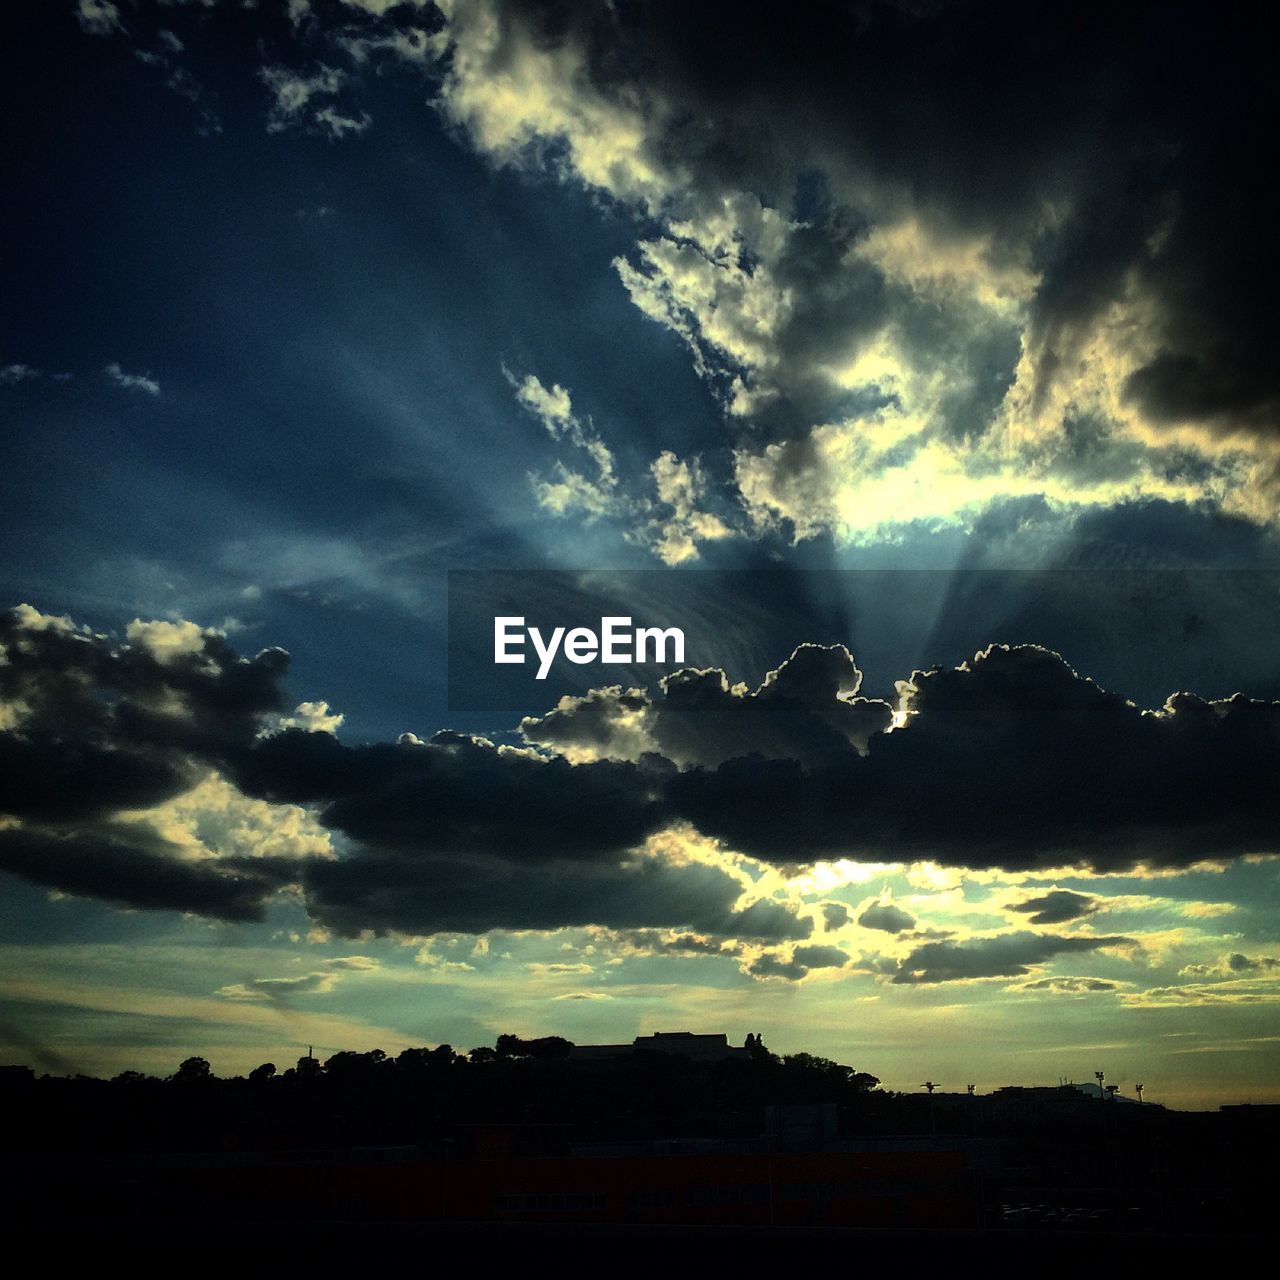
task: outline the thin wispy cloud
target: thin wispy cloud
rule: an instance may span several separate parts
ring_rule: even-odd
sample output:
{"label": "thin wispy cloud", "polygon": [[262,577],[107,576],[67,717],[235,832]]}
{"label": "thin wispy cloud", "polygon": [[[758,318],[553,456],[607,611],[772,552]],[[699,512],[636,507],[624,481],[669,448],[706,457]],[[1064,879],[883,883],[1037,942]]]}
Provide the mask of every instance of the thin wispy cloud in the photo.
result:
{"label": "thin wispy cloud", "polygon": [[148,374],[134,374],[125,372],[119,363],[113,362],[105,367],[104,374],[112,384],[124,390],[141,392],[152,397],[158,397],[162,394],[160,384]]}

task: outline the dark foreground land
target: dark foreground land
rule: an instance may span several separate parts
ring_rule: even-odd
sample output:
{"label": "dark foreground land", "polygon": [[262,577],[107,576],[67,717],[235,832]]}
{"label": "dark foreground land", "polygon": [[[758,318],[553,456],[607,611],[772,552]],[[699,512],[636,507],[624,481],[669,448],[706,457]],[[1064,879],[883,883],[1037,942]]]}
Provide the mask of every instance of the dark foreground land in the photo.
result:
{"label": "dark foreground land", "polygon": [[485,1275],[491,1267],[590,1268],[608,1276],[681,1277],[706,1269],[708,1273],[776,1274],[783,1268],[838,1267],[850,1275],[872,1268],[913,1278],[946,1268],[949,1274],[999,1277],[1016,1271],[1039,1275],[1079,1275],[1085,1269],[1110,1275],[1118,1268],[1162,1267],[1179,1268],[1219,1267],[1233,1259],[1267,1255],[1276,1237],[1253,1232],[1220,1236],[1174,1233],[1158,1235],[875,1229],[655,1226],[480,1223],[420,1224],[351,1222],[219,1222],[213,1231],[207,1221],[164,1220],[135,1223],[17,1223],[9,1240],[50,1250],[64,1266],[116,1257],[133,1265],[241,1266],[256,1274],[264,1267],[312,1268],[402,1266]]}
{"label": "dark foreground land", "polygon": [[110,1081],[0,1069],[0,1190],[14,1232],[74,1252],[181,1250],[225,1257],[278,1249],[309,1262],[403,1250],[521,1261],[533,1257],[589,1258],[627,1275],[695,1255],[750,1262],[797,1257],[905,1265],[1034,1265],[1205,1260],[1273,1234],[1273,1172],[1280,1135],[1280,1107],[1245,1107],[1185,1114],[1075,1089],[1005,1089],[986,1095],[894,1095],[867,1074],[810,1055],[774,1056],[760,1045],[715,1062],[656,1052],[581,1061],[563,1041],[501,1038],[495,1048],[458,1056],[450,1049],[336,1055],[323,1064],[308,1056],[283,1074],[263,1067],[246,1078],[216,1079],[201,1058],[189,1060],[168,1080],[126,1073]]}

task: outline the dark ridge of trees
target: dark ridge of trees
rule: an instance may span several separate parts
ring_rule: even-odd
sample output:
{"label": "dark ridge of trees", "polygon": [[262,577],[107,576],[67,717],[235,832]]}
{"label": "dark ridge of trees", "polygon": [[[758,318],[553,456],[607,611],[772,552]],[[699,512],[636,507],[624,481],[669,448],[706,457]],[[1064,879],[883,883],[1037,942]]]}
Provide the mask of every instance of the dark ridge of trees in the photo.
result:
{"label": "dark ridge of trees", "polygon": [[[1280,1107],[1235,1108],[1218,1113],[1183,1113],[1065,1090],[1034,1089],[974,1096],[944,1090],[898,1094],[881,1089],[875,1076],[813,1054],[772,1054],[754,1034],[741,1054],[713,1063],[648,1050],[606,1060],[573,1059],[569,1042],[554,1035],[530,1040],[502,1034],[494,1044],[462,1053],[448,1045],[410,1048],[392,1057],[380,1050],[335,1053],[324,1061],[306,1055],[284,1070],[267,1061],[243,1076],[220,1079],[202,1056],[186,1058],[167,1079],[125,1070],[113,1078],[38,1076],[26,1067],[0,1067],[0,1153],[16,1171],[48,1157],[163,1153],[265,1153],[289,1160],[314,1156],[361,1159],[380,1147],[399,1158],[462,1159],[500,1150],[513,1157],[565,1154],[576,1147],[689,1140],[766,1141],[772,1108],[798,1108],[789,1119],[772,1112],[776,1140],[806,1142],[806,1104],[833,1105],[837,1138],[991,1139],[1000,1146],[1004,1198],[1015,1204],[1045,1199],[1037,1188],[1048,1184],[1149,1187],[1156,1198],[1177,1186],[1231,1188],[1232,1204],[1250,1204],[1280,1140]],[[829,1140],[830,1110],[812,1140]]]}
{"label": "dark ridge of trees", "polygon": [[82,1192],[92,1207],[106,1194],[91,1170],[144,1166],[150,1157],[194,1158],[215,1169],[223,1159],[323,1165],[556,1156],[580,1150],[658,1143],[661,1152],[705,1151],[704,1140],[744,1143],[743,1150],[810,1150],[843,1139],[918,1139],[954,1147],[957,1139],[981,1139],[977,1147],[999,1152],[983,1183],[993,1205],[1064,1207],[1127,1195],[1150,1222],[1159,1214],[1237,1225],[1262,1220],[1280,1131],[1280,1106],[1225,1108],[1219,1113],[1184,1113],[1061,1089],[1014,1089],[976,1096],[950,1091],[891,1093],[871,1074],[806,1052],[776,1056],[753,1034],[744,1053],[712,1063],[647,1050],[605,1060],[574,1059],[565,1039],[507,1036],[463,1054],[448,1046],[408,1048],[393,1058],[380,1050],[336,1053],[323,1062],[309,1054],[283,1070],[267,1061],[243,1076],[219,1078],[204,1057],[188,1057],[165,1079],[125,1070],[111,1079],[36,1074],[27,1067],[0,1067],[0,1155],[12,1190],[44,1185],[70,1168],[84,1169]]}
{"label": "dark ridge of trees", "polygon": [[530,1040],[504,1033],[494,1043],[461,1054],[448,1045],[407,1049],[392,1058],[381,1050],[337,1052],[323,1062],[307,1055],[283,1071],[267,1061],[243,1076],[218,1078],[205,1057],[188,1057],[165,1079],[127,1070],[112,1078],[36,1076],[26,1068],[6,1068],[0,1077],[0,1097],[8,1097],[15,1122],[0,1132],[0,1150],[136,1151],[312,1149],[459,1141],[458,1132],[477,1126],[514,1125],[562,1143],[624,1142],[654,1139],[757,1137],[764,1132],[766,1106],[830,1102],[843,1111],[866,1104],[880,1083],[874,1076],[811,1054],[774,1055],[753,1035],[746,1054],[709,1063],[647,1050],[604,1061],[572,1060],[570,1042],[555,1035]]}

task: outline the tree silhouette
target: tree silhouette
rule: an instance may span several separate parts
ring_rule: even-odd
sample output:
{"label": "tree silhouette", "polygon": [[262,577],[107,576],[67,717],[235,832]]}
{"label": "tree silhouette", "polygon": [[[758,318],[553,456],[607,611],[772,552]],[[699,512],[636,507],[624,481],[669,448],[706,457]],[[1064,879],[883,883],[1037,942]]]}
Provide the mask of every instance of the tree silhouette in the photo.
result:
{"label": "tree silhouette", "polygon": [[213,1079],[210,1063],[203,1057],[194,1056],[184,1060],[180,1065],[173,1079],[178,1084],[189,1084],[207,1081]]}
{"label": "tree silhouette", "polygon": [[570,1042],[561,1037],[552,1036],[526,1040],[512,1034],[500,1034],[495,1045],[495,1053],[500,1058],[532,1058],[544,1060],[550,1060],[568,1057],[572,1047]]}

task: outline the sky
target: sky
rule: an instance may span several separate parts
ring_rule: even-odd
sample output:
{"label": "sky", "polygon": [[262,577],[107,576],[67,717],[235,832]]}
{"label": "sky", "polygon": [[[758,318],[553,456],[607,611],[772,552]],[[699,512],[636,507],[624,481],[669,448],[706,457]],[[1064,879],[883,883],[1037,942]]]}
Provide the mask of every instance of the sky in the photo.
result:
{"label": "sky", "polygon": [[[1277,95],[1264,20],[1248,5],[510,3],[503,0],[28,0],[5,10],[0,322],[0,1058],[57,1073],[171,1072],[193,1052],[227,1075],[306,1052],[491,1044],[499,1032],[611,1043],[662,1030],[758,1032],[775,1052],[818,1052],[907,1090],[1106,1079],[1176,1107],[1280,1099],[1280,795],[1280,368],[1274,360],[1275,241],[1266,173]],[[588,602],[689,623],[686,666],[566,669],[510,687],[485,663],[484,626],[459,628],[461,570],[481,595],[549,613]]]}

